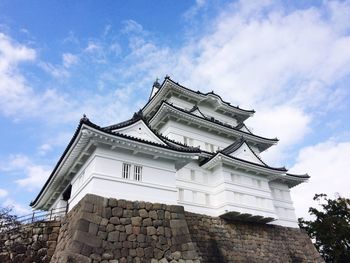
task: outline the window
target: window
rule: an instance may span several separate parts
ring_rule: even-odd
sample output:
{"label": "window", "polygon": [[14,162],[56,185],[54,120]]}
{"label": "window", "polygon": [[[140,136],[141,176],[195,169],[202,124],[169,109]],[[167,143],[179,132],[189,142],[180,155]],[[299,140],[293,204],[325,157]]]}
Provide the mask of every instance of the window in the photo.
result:
{"label": "window", "polygon": [[192,191],[192,201],[195,202],[197,201],[197,192],[196,191]]}
{"label": "window", "polygon": [[261,188],[261,180],[257,179],[252,179],[252,184],[257,187],[260,188]]}
{"label": "window", "polygon": [[179,200],[179,201],[183,201],[184,199],[184,189],[181,189],[180,187],[179,192],[179,198],[178,196]]}
{"label": "window", "polygon": [[206,205],[210,205],[210,198],[209,194],[206,193],[205,196],[205,203]]}
{"label": "window", "polygon": [[133,170],[133,177],[132,179],[136,181],[141,181],[142,179],[142,166],[138,165],[132,165],[127,163],[123,163],[122,170],[122,177],[125,179],[131,179],[132,168]]}
{"label": "window", "polygon": [[124,179],[129,179],[130,177],[130,173],[131,165],[126,163],[123,163],[122,171],[122,175]]}
{"label": "window", "polygon": [[142,171],[142,166],[135,165],[134,168],[134,180],[139,181],[141,181]]}
{"label": "window", "polygon": [[242,180],[241,179],[240,175],[235,174],[231,173],[230,175],[231,177],[231,181],[237,183],[238,183]]}

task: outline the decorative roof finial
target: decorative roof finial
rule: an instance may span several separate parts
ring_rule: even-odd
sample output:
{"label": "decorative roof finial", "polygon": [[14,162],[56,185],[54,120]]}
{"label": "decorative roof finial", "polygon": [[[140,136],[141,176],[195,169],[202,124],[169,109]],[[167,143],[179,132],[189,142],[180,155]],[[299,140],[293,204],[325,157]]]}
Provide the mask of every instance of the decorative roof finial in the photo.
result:
{"label": "decorative roof finial", "polygon": [[83,116],[80,121],[83,122],[88,122],[89,120],[84,112]]}
{"label": "decorative roof finial", "polygon": [[153,82],[153,87],[158,88],[160,88],[161,84],[160,86],[159,80],[157,77],[154,83]]}
{"label": "decorative roof finial", "polygon": [[170,76],[167,74],[166,73],[165,79],[170,79]]}

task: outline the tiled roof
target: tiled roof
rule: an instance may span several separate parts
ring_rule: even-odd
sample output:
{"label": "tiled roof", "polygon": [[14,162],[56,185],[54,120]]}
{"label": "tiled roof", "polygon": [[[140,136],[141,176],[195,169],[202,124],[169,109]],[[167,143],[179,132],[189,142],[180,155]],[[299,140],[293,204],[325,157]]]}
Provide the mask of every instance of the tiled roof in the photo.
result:
{"label": "tiled roof", "polygon": [[221,154],[233,160],[241,161],[252,165],[261,167],[277,171],[285,172],[288,170],[284,167],[273,167],[269,166],[264,163],[265,164],[260,164],[249,161],[235,157],[232,156],[224,153],[221,151],[219,151],[211,157],[204,160],[200,163],[200,166],[202,166],[207,163],[218,155]]}
{"label": "tiled roof", "polygon": [[[156,134],[160,139],[166,143],[166,145],[161,144],[141,139],[136,137],[110,131],[117,126],[110,126],[103,128],[93,123],[84,115],[84,117],[80,121],[78,126],[73,136],[70,141],[53,170],[43,187],[37,196],[35,200],[30,203],[30,206],[33,206],[37,202],[39,198],[57,170],[61,163],[76,139],[81,129],[83,124],[93,128],[107,134],[124,138],[134,141],[143,143],[166,149],[172,150],[185,153],[199,153],[201,152],[199,148],[189,147],[188,146],[182,147],[175,146],[166,141],[166,140],[157,134]],[[132,124],[139,120],[136,117],[125,122],[116,125],[119,127],[124,127]]]}
{"label": "tiled roof", "polygon": [[[210,118],[206,117],[206,118],[195,115],[191,113],[191,109],[190,111],[185,110],[170,103],[166,101],[162,101],[162,104],[160,104],[156,112],[158,112],[158,109],[164,104],[165,104],[180,111],[185,113],[190,114],[195,117],[204,120],[209,121],[213,123],[217,124],[226,128],[229,128],[239,132],[245,134],[259,138],[273,142],[276,142],[280,141],[276,138],[267,138],[251,133],[246,132],[238,129],[235,127],[228,124],[223,123],[213,118]],[[150,120],[154,117],[156,113],[150,118]]]}
{"label": "tiled roof", "polygon": [[[238,106],[234,106],[229,102],[224,101],[220,96],[212,91],[211,92],[203,93],[199,91],[195,91],[184,86],[183,86],[177,82],[173,81],[169,76],[166,76],[161,84],[157,93],[159,93],[162,88],[163,88],[165,83],[167,80],[171,82],[179,87],[183,88],[185,90],[190,92],[194,94],[205,96],[212,95],[216,96],[223,104],[229,107],[239,111],[243,114],[247,115],[255,113],[255,111],[253,110],[249,110],[243,109]],[[153,101],[156,96],[156,93],[154,96],[150,98],[148,102],[146,103],[142,109],[142,111],[146,108],[151,101]]]}

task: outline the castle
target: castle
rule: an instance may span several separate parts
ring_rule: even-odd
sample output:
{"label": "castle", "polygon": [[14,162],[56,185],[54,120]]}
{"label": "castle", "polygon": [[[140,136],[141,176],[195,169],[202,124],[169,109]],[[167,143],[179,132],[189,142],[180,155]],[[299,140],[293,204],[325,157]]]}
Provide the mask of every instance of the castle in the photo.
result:
{"label": "castle", "polygon": [[254,114],[254,110],[246,110],[232,105],[213,92],[204,93],[186,88],[166,77],[162,84],[155,82],[148,101],[144,107],[129,120],[111,126],[101,127],[93,123],[85,116],[81,120],[72,138],[37,197],[31,204],[34,209],[49,210],[65,206],[71,210],[86,194],[95,194],[103,197],[181,205],[186,211],[231,219],[273,224],[290,227],[298,227],[294,209],[290,194],[290,188],[308,180],[309,175],[292,175],[283,167],[271,167],[261,159],[260,153],[277,143],[277,139],[264,138],[251,132],[243,122]]}

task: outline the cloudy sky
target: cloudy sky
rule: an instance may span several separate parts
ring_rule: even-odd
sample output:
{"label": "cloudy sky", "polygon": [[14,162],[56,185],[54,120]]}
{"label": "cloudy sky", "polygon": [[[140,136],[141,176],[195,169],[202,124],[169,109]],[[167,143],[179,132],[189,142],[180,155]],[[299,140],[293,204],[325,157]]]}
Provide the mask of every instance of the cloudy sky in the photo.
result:
{"label": "cloudy sky", "polygon": [[0,203],[4,206],[12,206],[19,215],[30,211],[29,202],[36,196],[67,144],[84,112],[94,122],[100,125],[112,124],[129,118],[144,105],[148,98],[153,81],[158,77],[162,80],[167,73],[176,81],[194,90],[209,91],[213,90],[226,100],[244,108],[257,110],[255,116],[246,122],[256,134],[280,138],[279,144],[262,155],[270,165],[284,165],[295,173],[308,173],[311,177],[310,182],[299,186],[292,190],[297,216],[305,216],[315,193],[326,193],[333,197],[340,195],[349,197],[350,173],[348,167],[350,154],[350,1],[230,1],[218,0],[176,1],[168,0],[154,1],[83,1],[25,1],[2,0],[0,5]]}

